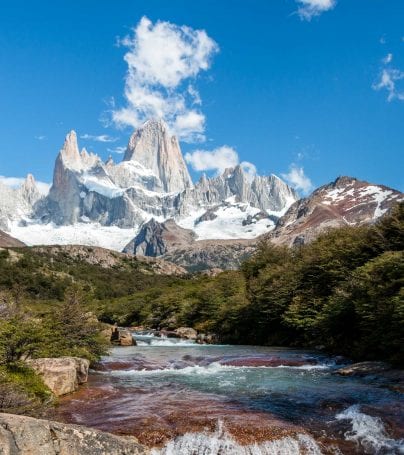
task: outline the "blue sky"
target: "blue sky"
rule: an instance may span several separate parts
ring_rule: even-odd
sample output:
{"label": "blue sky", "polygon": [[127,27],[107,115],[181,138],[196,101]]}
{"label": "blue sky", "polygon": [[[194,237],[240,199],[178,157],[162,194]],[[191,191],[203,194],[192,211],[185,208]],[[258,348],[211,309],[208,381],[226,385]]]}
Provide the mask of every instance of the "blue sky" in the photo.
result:
{"label": "blue sky", "polygon": [[[194,179],[198,178],[200,168],[214,174],[228,162],[253,163],[259,174],[273,173],[288,176],[303,192],[332,180],[339,175],[349,175],[404,190],[404,2],[399,0],[234,0],[189,2],[184,0],[116,0],[2,1],[0,6],[0,175],[19,178],[31,171],[39,181],[50,182],[55,158],[68,131],[74,128],[80,137],[80,144],[106,158],[111,152],[125,146],[133,128],[157,103],[147,104],[145,93],[156,97],[160,110],[168,113],[170,125],[182,136],[182,149],[187,155]],[[187,65],[173,69],[153,45],[159,46],[162,40],[174,53],[173,65],[179,65],[178,52],[187,54]],[[125,87],[133,91],[131,99],[124,95]],[[122,155],[112,152],[115,160],[120,161]],[[125,54],[131,63],[129,76]],[[172,107],[182,103],[177,113]]]}

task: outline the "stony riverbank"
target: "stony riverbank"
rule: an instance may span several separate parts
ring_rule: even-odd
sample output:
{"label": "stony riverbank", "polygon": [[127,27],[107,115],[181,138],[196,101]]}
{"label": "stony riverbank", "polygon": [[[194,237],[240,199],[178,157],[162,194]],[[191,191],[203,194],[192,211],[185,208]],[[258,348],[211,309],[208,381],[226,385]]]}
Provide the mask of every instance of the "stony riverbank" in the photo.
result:
{"label": "stony riverbank", "polygon": [[82,426],[65,424],[48,420],[2,413],[0,417],[0,455],[34,455],[38,454],[45,455],[146,455],[150,453],[147,448],[139,444],[136,438],[118,436]]}

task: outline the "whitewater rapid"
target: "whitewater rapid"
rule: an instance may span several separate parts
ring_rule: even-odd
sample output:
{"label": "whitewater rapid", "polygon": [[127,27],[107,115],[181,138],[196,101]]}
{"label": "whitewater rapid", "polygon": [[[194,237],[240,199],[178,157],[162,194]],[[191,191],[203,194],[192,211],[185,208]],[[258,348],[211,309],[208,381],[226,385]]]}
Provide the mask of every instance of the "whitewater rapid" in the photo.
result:
{"label": "whitewater rapid", "polygon": [[375,378],[347,378],[334,374],[342,361],[316,352],[272,347],[201,345],[192,341],[157,337],[150,333],[135,334],[137,346],[114,348],[110,356],[103,359],[97,370],[91,372],[89,384],[79,397],[61,399],[60,411],[67,422],[90,425],[106,431],[134,435],[143,443],[152,448],[152,455],[271,455],[344,454],[397,455],[404,454],[404,442],[400,426],[403,422],[404,403],[399,393],[391,391]]}

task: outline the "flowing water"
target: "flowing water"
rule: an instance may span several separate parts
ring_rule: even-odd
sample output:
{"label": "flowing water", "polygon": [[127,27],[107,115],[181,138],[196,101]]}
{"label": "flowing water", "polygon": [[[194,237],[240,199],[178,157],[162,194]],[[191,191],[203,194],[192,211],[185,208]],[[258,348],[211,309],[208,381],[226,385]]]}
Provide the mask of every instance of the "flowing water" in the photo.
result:
{"label": "flowing water", "polygon": [[188,455],[341,454],[404,454],[404,402],[402,393],[391,389],[383,379],[369,376],[365,378],[342,377],[333,373],[342,361],[314,352],[270,347],[199,345],[187,341],[157,338],[146,334],[135,334],[139,346],[115,348],[90,375],[89,382],[78,393],[62,399],[58,411],[58,417],[66,421],[92,426],[119,434],[135,435],[142,443],[154,448],[152,454]]}

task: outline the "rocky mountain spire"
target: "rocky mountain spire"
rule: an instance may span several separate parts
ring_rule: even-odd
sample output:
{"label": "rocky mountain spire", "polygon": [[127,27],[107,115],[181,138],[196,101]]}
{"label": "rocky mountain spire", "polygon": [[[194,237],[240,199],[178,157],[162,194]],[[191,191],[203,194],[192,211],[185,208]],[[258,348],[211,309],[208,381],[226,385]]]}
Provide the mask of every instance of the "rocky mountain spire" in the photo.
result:
{"label": "rocky mountain spire", "polygon": [[68,168],[76,170],[80,170],[81,166],[81,156],[79,151],[76,132],[72,129],[66,136],[64,143],[59,155],[61,159]]}
{"label": "rocky mountain spire", "polygon": [[36,184],[34,177],[32,174],[28,174],[20,189],[21,194],[23,198],[28,204],[32,205],[41,198],[41,195]]}
{"label": "rocky mountain spire", "polygon": [[165,192],[180,192],[187,188],[192,187],[192,182],[187,167],[183,158],[177,138],[174,136],[170,136],[167,125],[161,120],[156,120],[152,119],[144,123],[144,125],[132,134],[128,144],[124,158],[124,161],[134,161],[139,163],[145,168],[150,170],[161,180],[163,188]]}

